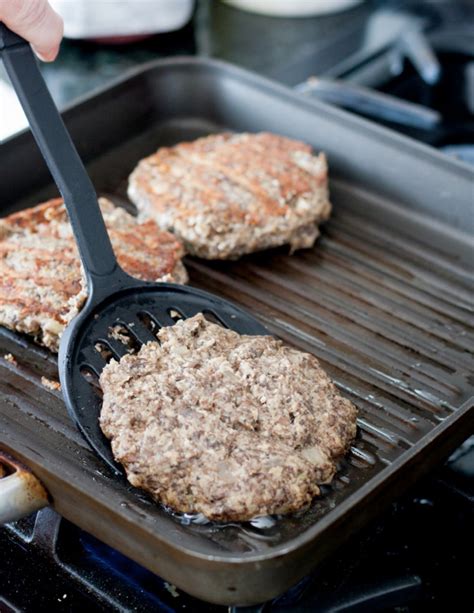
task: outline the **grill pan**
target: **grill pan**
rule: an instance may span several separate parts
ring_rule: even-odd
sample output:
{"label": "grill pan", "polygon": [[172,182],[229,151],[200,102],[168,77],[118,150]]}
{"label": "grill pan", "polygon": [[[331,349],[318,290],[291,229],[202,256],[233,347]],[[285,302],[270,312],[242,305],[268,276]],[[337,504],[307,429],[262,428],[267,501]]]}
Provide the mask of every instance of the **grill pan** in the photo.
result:
{"label": "grill pan", "polygon": [[[45,378],[57,377],[56,358],[21,336],[0,328],[0,444],[27,464],[48,488],[57,512],[191,594],[219,604],[249,604],[262,602],[285,591],[425,472],[438,463],[471,432],[474,420],[473,375],[474,321],[472,259],[472,173],[469,168],[416,143],[316,101],[303,100],[285,88],[237,68],[219,62],[184,58],[155,62],[69,108],[63,116],[99,193],[126,207],[126,178],[138,160],[158,147],[221,130],[269,130],[306,141],[328,154],[334,212],[315,248],[289,257],[285,248],[252,255],[237,262],[210,263],[190,258],[187,263],[192,285],[217,293],[258,314],[267,328],[291,344],[314,353],[342,390],[360,409],[358,438],[336,479],[306,513],[264,527],[247,524],[221,527],[181,522],[135,491],[97,459],[70,422],[60,394],[44,386]],[[2,144],[0,185],[2,216],[57,194],[30,134],[24,133]],[[15,363],[1,357],[12,352]]]}

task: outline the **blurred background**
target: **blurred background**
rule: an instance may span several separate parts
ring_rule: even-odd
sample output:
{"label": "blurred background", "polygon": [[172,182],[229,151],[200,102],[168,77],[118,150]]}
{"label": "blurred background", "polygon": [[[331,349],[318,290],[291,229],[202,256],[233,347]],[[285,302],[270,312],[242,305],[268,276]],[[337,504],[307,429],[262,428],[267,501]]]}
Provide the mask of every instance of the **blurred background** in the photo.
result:
{"label": "blurred background", "polygon": [[[297,88],[302,94],[315,96],[381,122],[468,161],[472,161],[474,93],[474,2],[452,0],[275,0],[196,0],[53,0],[54,7],[64,16],[66,36],[57,61],[41,66],[58,106],[62,108],[134,68],[152,60],[176,55],[195,55],[228,61]],[[0,138],[4,139],[25,126],[26,122],[13,93],[0,69]],[[392,98],[372,96],[366,99],[367,90],[359,87],[390,94]],[[411,108],[399,100],[420,105]],[[427,107],[436,113],[425,113]]]}

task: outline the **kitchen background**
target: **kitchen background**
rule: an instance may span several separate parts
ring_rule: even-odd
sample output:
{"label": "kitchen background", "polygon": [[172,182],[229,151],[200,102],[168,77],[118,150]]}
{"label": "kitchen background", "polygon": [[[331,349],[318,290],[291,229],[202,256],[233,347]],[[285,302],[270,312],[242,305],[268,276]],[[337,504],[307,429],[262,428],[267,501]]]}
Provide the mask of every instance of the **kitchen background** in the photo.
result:
{"label": "kitchen background", "polygon": [[[58,60],[42,66],[48,85],[57,103],[61,108],[133,68],[156,58],[180,55],[196,55],[215,58],[234,63],[294,87],[301,86],[310,77],[343,79],[347,83],[375,88],[443,112],[442,122],[436,126],[422,115],[419,121],[404,117],[404,107],[383,109],[381,99],[369,100],[370,116],[399,117],[388,124],[437,146],[450,147],[473,143],[474,80],[473,43],[474,3],[450,0],[420,1],[374,0],[363,2],[347,10],[315,17],[287,18],[258,15],[236,9],[218,0],[199,0],[194,7],[191,1],[177,2],[172,14],[176,24],[191,15],[189,21],[179,30],[150,37],[127,44],[105,44],[75,39],[64,39]],[[0,118],[0,138],[4,138],[27,124],[1,67],[0,72],[1,113]],[[64,11],[71,3],[66,0],[56,0],[58,9],[62,7],[70,25],[65,27],[76,37],[86,30],[93,36],[98,16],[78,19],[77,9]],[[311,93],[360,111],[369,107],[352,92],[327,92],[320,86]],[[472,161],[472,150],[465,147],[461,151],[449,150]],[[440,65],[436,67],[428,54],[434,45]],[[155,26],[166,28],[174,21],[168,16]],[[340,2],[320,2],[320,6],[337,6]],[[426,32],[421,41],[412,33]]]}

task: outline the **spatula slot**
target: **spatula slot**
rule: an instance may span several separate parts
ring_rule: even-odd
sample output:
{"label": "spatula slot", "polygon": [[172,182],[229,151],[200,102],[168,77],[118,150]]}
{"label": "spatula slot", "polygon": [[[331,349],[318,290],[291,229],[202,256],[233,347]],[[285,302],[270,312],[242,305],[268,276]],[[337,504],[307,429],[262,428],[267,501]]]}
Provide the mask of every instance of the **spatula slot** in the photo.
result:
{"label": "spatula slot", "polygon": [[159,324],[152,314],[147,311],[141,311],[136,315],[140,321],[154,336],[156,336],[160,328]]}
{"label": "spatula slot", "polygon": [[111,339],[99,339],[95,344],[95,349],[107,363],[113,358],[117,360],[124,356],[127,352],[127,348],[122,342]]}
{"label": "spatula slot", "polygon": [[130,327],[125,324],[121,323],[117,323],[109,328],[108,337],[113,340],[117,341],[123,344],[126,348],[128,353],[136,353],[140,348],[141,342],[139,342]]}
{"label": "spatula slot", "polygon": [[206,320],[210,322],[221,326],[225,328],[229,328],[230,326],[226,323],[224,319],[222,318],[216,313],[212,311],[208,310],[203,310],[203,312],[202,313]]}
{"label": "spatula slot", "polygon": [[97,342],[94,346],[95,351],[108,363],[113,356],[112,352],[108,346],[102,343]]}
{"label": "spatula slot", "polygon": [[168,314],[174,322],[178,322],[178,321],[186,319],[186,317],[181,311],[176,308],[171,308],[167,310]]}
{"label": "spatula slot", "polygon": [[87,347],[82,350],[81,354],[80,363],[88,368],[98,379],[106,363],[106,362],[102,356],[97,351],[94,347]]}
{"label": "spatula slot", "polygon": [[156,336],[138,317],[132,321],[128,320],[127,324],[124,324],[128,334],[133,340],[135,352],[143,345],[149,342],[159,342]]}
{"label": "spatula slot", "polygon": [[82,376],[85,380],[91,387],[94,391],[97,396],[101,399],[103,398],[103,393],[99,383],[99,379],[96,373],[87,365],[82,365],[80,368],[80,372]]}

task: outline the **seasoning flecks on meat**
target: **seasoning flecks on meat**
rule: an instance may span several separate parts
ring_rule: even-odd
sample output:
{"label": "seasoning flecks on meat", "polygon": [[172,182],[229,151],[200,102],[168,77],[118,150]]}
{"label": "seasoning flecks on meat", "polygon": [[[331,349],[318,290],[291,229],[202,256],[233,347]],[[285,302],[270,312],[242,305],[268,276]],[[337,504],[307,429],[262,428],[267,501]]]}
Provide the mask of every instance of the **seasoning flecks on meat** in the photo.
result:
{"label": "seasoning flecks on meat", "polygon": [[327,162],[324,154],[314,155],[309,146],[301,142],[270,133],[234,134],[224,133],[210,136],[169,148],[164,147],[140,162],[129,179],[129,196],[143,216],[154,218],[160,227],[171,231],[181,238],[189,252],[200,257],[211,259],[236,258],[243,254],[289,243],[292,250],[313,245],[319,233],[317,225],[329,217],[331,206],[328,199]]}
{"label": "seasoning flecks on meat", "polygon": [[148,343],[135,355],[129,355],[106,366],[100,378],[104,396],[100,422],[104,434],[110,439],[114,456],[124,466],[130,483],[147,491],[157,500],[180,512],[204,514],[208,519],[245,521],[260,515],[288,513],[306,507],[319,492],[318,484],[331,482],[338,459],[346,452],[356,433],[356,410],[353,404],[341,396],[314,356],[289,347],[269,336],[243,336],[208,321],[200,314],[159,331],[159,343]]}
{"label": "seasoning flecks on meat", "polygon": [[[33,335],[36,341],[54,351],[58,350],[60,337],[67,323],[78,313],[87,296],[81,265],[70,225],[62,199],[55,199],[0,219],[0,324],[16,331]],[[160,230],[153,221],[141,223],[123,209],[116,207],[105,199],[100,199],[101,210],[119,263],[130,274],[144,280],[186,283],[187,275],[181,260],[183,248],[178,238],[171,234]]]}

